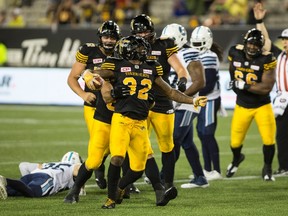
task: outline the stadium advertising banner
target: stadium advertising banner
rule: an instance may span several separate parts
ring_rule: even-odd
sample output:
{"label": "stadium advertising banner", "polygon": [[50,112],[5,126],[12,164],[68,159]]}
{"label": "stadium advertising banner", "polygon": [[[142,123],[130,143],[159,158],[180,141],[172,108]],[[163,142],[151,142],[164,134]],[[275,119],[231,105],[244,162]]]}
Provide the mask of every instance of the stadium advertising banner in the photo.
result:
{"label": "stadium advertising banner", "polygon": [[[2,68],[0,66],[0,103],[5,104],[25,104],[48,105],[83,105],[83,100],[72,91],[69,87],[67,83],[67,79],[70,69],[44,68],[16,68],[10,67]],[[84,82],[79,78],[80,85],[84,88]]]}
{"label": "stadium advertising banner", "polygon": [[[97,31],[95,28],[87,29],[59,28],[56,32],[48,28],[39,29],[35,28],[27,28],[23,29],[13,28],[0,28],[0,41],[6,45],[8,50],[8,59],[7,66],[16,67],[66,67],[70,68],[75,58],[75,54],[80,45],[89,42],[97,42]],[[212,29],[213,33],[214,41],[218,43],[223,48],[224,54],[224,60],[223,64],[227,63],[227,56],[229,47],[237,43],[242,43],[243,36],[250,27],[229,27],[229,29]],[[272,41],[276,40],[278,35],[281,33],[281,29],[277,30],[273,30],[269,31],[270,37]],[[130,34],[129,27],[122,27],[122,35],[126,36]],[[187,28],[188,38],[190,38],[192,29]],[[157,30],[157,35],[160,36],[162,28]]]}

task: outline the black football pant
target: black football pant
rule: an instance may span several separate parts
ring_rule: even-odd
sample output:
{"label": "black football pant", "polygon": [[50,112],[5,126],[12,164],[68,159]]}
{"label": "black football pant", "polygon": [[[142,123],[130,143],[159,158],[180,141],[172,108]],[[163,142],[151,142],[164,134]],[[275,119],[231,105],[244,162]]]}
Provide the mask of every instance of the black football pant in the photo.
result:
{"label": "black football pant", "polygon": [[276,135],[277,150],[278,152],[277,154],[279,166],[279,170],[283,169],[284,170],[288,170],[288,107],[287,107],[284,112],[282,116],[278,116],[276,119],[277,132]]}

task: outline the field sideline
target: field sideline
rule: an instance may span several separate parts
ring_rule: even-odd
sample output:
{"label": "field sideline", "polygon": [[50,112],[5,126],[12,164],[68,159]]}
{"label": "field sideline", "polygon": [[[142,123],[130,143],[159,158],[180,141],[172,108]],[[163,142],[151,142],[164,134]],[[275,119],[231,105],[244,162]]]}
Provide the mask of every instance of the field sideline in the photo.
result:
{"label": "field sideline", "polygon": [[[165,207],[156,207],[154,193],[151,186],[144,183],[142,178],[136,182],[137,186],[141,190],[141,194],[132,194],[130,200],[125,200],[113,210],[104,210],[100,208],[106,198],[106,190],[101,190],[95,186],[94,177],[89,180],[86,187],[87,195],[80,198],[80,202],[75,205],[68,205],[63,203],[63,199],[67,192],[62,192],[54,196],[37,199],[33,199],[18,197],[10,197],[6,200],[0,200],[0,216],[21,215],[59,215],[63,216],[68,215],[141,215],[215,215],[270,215],[287,215],[288,186],[287,177],[276,177],[276,182],[264,182],[260,176],[263,163],[262,144],[257,128],[253,122],[250,128],[244,143],[243,153],[247,156],[234,178],[214,181],[210,181],[210,187],[203,189],[181,189],[180,185],[189,181],[188,177],[192,172],[188,165],[183,150],[176,165],[175,176],[175,184],[178,189],[179,196]],[[20,173],[17,166],[21,161],[38,162],[58,161],[68,150],[75,150],[85,159],[87,152],[88,133],[83,118],[82,107],[64,106],[39,106],[17,105],[0,105],[0,175],[13,178],[20,178]],[[231,162],[232,156],[229,145],[230,134],[231,110],[226,118],[219,116],[218,121],[217,139],[219,144],[222,173],[225,177],[226,166]],[[161,160],[154,134],[151,138],[155,151],[155,155],[159,165]],[[274,170],[278,168],[277,160],[275,155],[273,166]],[[199,139],[195,136],[195,141],[201,154]],[[108,167],[108,160],[105,165]]]}

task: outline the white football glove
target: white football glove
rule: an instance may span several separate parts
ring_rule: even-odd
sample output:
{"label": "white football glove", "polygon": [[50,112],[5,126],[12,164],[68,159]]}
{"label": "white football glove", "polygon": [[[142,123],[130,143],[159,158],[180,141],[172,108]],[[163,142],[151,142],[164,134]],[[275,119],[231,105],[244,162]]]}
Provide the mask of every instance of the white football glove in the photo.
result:
{"label": "white football glove", "polygon": [[242,80],[235,80],[234,83],[235,87],[241,90],[243,90],[245,86],[245,82]]}

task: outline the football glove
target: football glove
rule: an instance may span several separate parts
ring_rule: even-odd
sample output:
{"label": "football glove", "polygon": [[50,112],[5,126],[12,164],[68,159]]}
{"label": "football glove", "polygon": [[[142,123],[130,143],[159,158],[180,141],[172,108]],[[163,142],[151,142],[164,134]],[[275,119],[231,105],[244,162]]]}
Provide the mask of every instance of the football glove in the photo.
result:
{"label": "football glove", "polygon": [[85,82],[85,83],[89,89],[93,90],[97,90],[96,89],[94,85],[95,80],[94,79],[94,75],[90,69],[87,69],[83,72],[82,77]]}
{"label": "football glove", "polygon": [[237,88],[241,90],[245,89],[246,90],[250,88],[250,85],[245,83],[244,81],[240,79],[241,80],[234,80],[230,81],[229,85],[232,89],[233,87]]}
{"label": "football glove", "polygon": [[197,96],[199,97],[195,97],[193,100],[193,104],[195,108],[200,107],[198,106],[202,107],[206,106],[207,101],[207,97],[205,96]]}
{"label": "football glove", "polygon": [[184,92],[186,90],[186,86],[187,80],[185,77],[181,77],[178,82],[177,84],[178,88],[179,91]]}
{"label": "football glove", "polygon": [[111,90],[111,94],[112,98],[117,99],[126,97],[130,95],[130,89],[129,87],[125,85],[120,85],[122,86],[113,86],[115,87]]}

